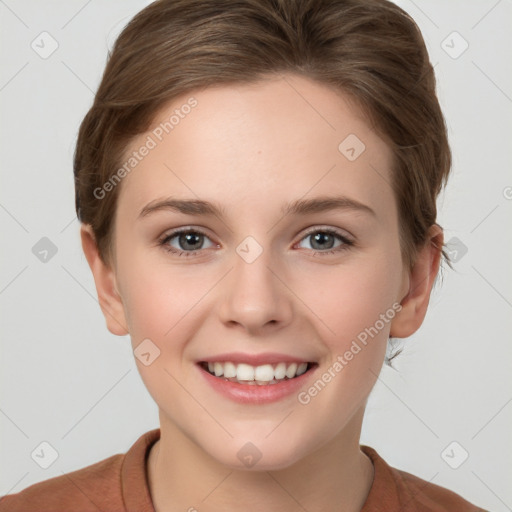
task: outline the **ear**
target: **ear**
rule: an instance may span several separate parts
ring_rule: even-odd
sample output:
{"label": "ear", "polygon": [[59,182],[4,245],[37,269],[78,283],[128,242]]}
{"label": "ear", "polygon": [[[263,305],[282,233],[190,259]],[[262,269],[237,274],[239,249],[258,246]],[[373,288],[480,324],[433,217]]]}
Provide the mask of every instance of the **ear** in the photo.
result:
{"label": "ear", "polygon": [[404,284],[405,294],[400,302],[402,307],[391,323],[390,337],[405,338],[416,332],[423,322],[426,314],[432,288],[439,269],[444,237],[440,226],[434,224],[429,228],[427,241],[419,251],[413,267],[408,271]]}
{"label": "ear", "polygon": [[127,324],[125,316],[123,303],[117,289],[115,273],[110,267],[104,263],[100,256],[93,231],[90,225],[82,224],[80,232],[83,251],[93,274],[100,306],[105,318],[108,329],[112,334],[122,336],[128,334]]}

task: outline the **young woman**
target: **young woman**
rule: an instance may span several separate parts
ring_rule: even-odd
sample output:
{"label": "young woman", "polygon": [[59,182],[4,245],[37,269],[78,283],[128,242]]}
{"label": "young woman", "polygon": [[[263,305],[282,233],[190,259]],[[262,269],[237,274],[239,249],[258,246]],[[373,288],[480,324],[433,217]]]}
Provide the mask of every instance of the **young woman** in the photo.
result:
{"label": "young woman", "polygon": [[141,377],[159,408],[160,428],[144,434],[125,455],[117,455],[86,468],[38,484],[0,500],[0,511],[98,510],[140,512],[260,510],[297,511],[482,511],[454,493],[387,465],[374,449],[359,444],[364,408],[384,361],[389,337],[407,338],[421,326],[443,254],[443,231],[436,221],[436,199],[450,171],[451,159],[444,121],[435,92],[435,78],[420,31],[404,10],[384,0],[159,0],[140,12],[126,27],[115,44],[93,105],[81,125],[75,155],[76,203],[84,252],[94,276],[99,300],[109,331],[118,335],[129,334]]}

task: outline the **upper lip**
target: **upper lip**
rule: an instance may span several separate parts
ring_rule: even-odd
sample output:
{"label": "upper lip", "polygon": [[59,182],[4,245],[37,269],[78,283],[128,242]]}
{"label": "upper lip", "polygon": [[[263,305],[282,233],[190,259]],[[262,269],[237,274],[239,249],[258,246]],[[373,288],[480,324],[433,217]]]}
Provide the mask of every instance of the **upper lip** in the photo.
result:
{"label": "upper lip", "polygon": [[236,352],[232,352],[230,353],[219,354],[212,356],[206,357],[196,362],[209,362],[213,363],[218,362],[222,363],[225,362],[232,362],[238,364],[247,364],[253,366],[259,366],[265,364],[276,364],[281,362],[290,363],[310,363],[314,361],[286,354],[272,353],[250,354]]}

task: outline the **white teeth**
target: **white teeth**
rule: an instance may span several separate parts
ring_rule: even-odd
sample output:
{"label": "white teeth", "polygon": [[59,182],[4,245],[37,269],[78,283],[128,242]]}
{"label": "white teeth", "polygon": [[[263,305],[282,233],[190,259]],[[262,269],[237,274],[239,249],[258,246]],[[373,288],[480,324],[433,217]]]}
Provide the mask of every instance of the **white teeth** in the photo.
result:
{"label": "white teeth", "polygon": [[284,379],[284,378],[286,375],[286,363],[279,363],[274,370],[274,373],[275,379]]}
{"label": "white teeth", "polygon": [[287,363],[281,362],[276,365],[266,364],[255,367],[247,364],[242,363],[237,365],[231,362],[208,362],[207,366],[210,373],[218,377],[222,377],[236,381],[243,381],[247,384],[265,385],[270,384],[274,384],[286,378],[290,379],[303,374],[307,371],[308,363]]}
{"label": "white teeth", "polygon": [[272,366],[273,365],[268,364],[256,367],[254,374],[254,379],[257,381],[267,381],[267,382],[274,379],[274,370]]}
{"label": "white teeth", "polygon": [[224,365],[224,377],[227,378],[231,378],[236,377],[237,373],[236,365],[230,362],[226,362]]}
{"label": "white teeth", "polygon": [[297,364],[296,363],[292,363],[287,369],[286,371],[286,375],[288,378],[292,378],[295,376],[297,368]]}
{"label": "white teeth", "polygon": [[297,370],[296,375],[299,376],[306,372],[307,368],[307,363],[302,363],[298,366]]}
{"label": "white teeth", "polygon": [[222,376],[224,371],[223,365],[221,363],[217,362],[215,362],[214,365],[214,372],[216,376]]}
{"label": "white teeth", "polygon": [[252,381],[254,380],[255,368],[252,366],[245,364],[239,364],[237,367],[237,374],[236,376],[238,380],[243,380]]}

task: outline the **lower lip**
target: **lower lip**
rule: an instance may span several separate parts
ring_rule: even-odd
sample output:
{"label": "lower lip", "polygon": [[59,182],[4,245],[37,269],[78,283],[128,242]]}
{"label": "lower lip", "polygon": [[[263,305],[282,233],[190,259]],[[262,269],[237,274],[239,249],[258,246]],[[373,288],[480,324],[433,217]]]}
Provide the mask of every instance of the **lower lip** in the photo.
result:
{"label": "lower lip", "polygon": [[248,385],[224,380],[224,378],[213,376],[198,363],[198,369],[215,391],[228,398],[239,403],[248,404],[263,404],[275,402],[285,398],[293,394],[297,394],[300,389],[315,371],[316,365],[303,374],[292,379],[285,380],[277,384],[267,385]]}

